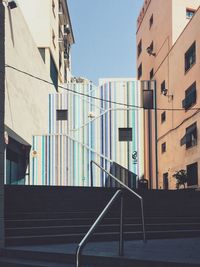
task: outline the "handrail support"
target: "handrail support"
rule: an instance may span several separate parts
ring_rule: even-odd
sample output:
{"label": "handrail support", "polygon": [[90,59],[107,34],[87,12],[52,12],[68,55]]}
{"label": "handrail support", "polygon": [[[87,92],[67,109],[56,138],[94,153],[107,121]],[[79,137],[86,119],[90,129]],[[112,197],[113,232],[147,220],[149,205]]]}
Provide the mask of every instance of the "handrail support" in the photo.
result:
{"label": "handrail support", "polygon": [[87,243],[89,239],[95,230],[109,210],[116,199],[120,196],[121,196],[121,201],[120,216],[120,229],[119,252],[120,255],[123,255],[124,242],[123,237],[123,225],[121,225],[122,222],[123,224],[123,200],[122,191],[120,190],[118,190],[111,199],[101,213],[88,231],[87,233],[78,245],[77,249],[76,250],[76,267],[80,267],[81,265],[80,259],[81,253],[83,249]]}

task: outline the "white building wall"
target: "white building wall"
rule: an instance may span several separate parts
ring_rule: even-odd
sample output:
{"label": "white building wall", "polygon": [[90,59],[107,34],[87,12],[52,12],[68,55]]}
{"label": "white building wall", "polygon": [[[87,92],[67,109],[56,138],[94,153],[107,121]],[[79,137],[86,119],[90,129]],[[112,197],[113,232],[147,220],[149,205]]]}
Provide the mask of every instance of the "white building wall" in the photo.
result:
{"label": "white building wall", "polygon": [[[24,71],[36,77],[46,80],[50,82],[50,78],[47,73],[46,68],[35,43],[30,33],[29,29],[19,8],[8,11],[6,8],[6,64],[11,67],[6,67],[6,96],[5,100],[6,106],[6,114],[5,121],[6,125],[27,142],[30,144],[32,143],[32,136],[38,134],[43,134],[48,132],[48,94],[55,92],[54,87],[48,84],[26,74],[19,72]],[[13,66],[16,69],[12,69]]]}
{"label": "white building wall", "polygon": [[172,35],[173,44],[175,43],[177,39],[180,35],[183,30],[190,20],[190,19],[186,17],[186,10],[187,8],[197,10],[200,4],[200,0],[178,0],[174,1],[172,0],[172,23],[173,31],[172,29],[173,37]]}

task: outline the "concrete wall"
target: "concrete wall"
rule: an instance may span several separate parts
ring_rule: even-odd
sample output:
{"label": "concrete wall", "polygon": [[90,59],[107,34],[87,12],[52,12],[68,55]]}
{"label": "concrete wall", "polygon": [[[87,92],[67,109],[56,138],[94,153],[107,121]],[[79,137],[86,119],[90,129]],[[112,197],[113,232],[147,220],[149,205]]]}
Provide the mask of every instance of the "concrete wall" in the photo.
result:
{"label": "concrete wall", "polygon": [[19,8],[17,8],[10,10],[6,8],[6,64],[12,67],[6,67],[6,103],[5,111],[6,109],[5,124],[28,143],[32,144],[32,135],[47,133],[48,131],[48,94],[56,91],[53,86],[41,81],[38,79],[22,73],[20,71],[24,71],[34,76],[51,82],[49,75],[47,73],[45,65],[42,59],[32,36]]}

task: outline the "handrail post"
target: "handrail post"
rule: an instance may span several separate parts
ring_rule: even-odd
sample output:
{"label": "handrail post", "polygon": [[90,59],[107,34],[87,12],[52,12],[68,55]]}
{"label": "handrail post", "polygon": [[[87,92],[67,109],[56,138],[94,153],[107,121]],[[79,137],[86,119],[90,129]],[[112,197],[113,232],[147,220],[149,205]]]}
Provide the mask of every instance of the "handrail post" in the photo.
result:
{"label": "handrail post", "polygon": [[123,226],[124,222],[124,216],[123,212],[124,214],[123,208],[124,210],[123,203],[123,195],[122,193],[120,200],[121,204],[120,202],[120,229],[119,244],[119,256],[123,256],[124,252],[124,224]]}
{"label": "handrail post", "polygon": [[140,199],[141,205],[141,214],[142,222],[143,236],[143,242],[146,243],[146,237],[145,228],[144,215],[143,200],[143,198]]}
{"label": "handrail post", "polygon": [[93,187],[93,165],[92,167],[93,162],[91,159],[90,166],[90,173],[91,183],[91,187]]}
{"label": "handrail post", "polygon": [[81,249],[81,248],[79,245],[76,251],[76,267],[80,267],[81,266],[80,263]]}

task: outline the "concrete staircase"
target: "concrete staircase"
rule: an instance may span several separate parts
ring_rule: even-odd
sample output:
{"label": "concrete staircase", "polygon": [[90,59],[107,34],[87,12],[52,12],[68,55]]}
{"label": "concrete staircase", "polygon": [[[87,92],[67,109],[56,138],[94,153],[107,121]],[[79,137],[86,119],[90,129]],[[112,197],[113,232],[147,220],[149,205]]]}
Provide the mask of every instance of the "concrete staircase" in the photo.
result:
{"label": "concrete staircase", "polygon": [[[113,196],[117,189],[99,188],[50,187],[5,186],[5,215],[6,219],[5,223],[6,247],[14,246],[48,244],[77,243],[81,240],[97,217],[109,200]],[[196,192],[192,190],[180,190],[178,191],[137,191],[144,199],[144,208],[147,239],[178,238],[196,237],[200,235],[200,192]],[[123,189],[124,193],[124,208],[125,212],[124,225],[124,234],[126,240],[142,239],[141,213],[139,200]],[[91,241],[107,241],[118,240],[119,234],[119,202],[113,206],[112,210],[103,221],[93,236]],[[46,266],[41,258],[34,260],[39,260],[35,266]],[[4,261],[12,256],[4,253]],[[75,261],[71,254],[71,260],[67,259],[69,263]],[[23,258],[21,252],[19,252],[17,258]],[[19,265],[22,266],[32,266],[33,262],[29,262],[30,265]],[[16,265],[0,265],[1,266],[18,266]],[[5,264],[13,264],[9,262]]]}

